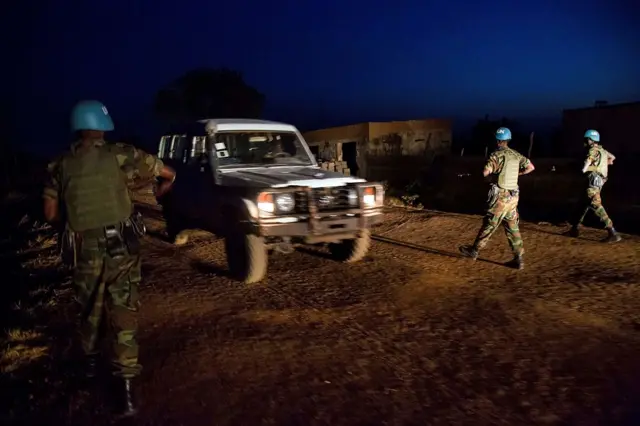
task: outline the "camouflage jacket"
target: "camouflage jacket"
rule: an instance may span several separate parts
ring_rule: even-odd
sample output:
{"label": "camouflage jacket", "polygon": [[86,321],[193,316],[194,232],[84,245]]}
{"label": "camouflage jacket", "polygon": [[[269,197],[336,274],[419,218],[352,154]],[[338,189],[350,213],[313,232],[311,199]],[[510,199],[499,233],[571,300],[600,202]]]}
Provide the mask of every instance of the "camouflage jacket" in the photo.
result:
{"label": "camouflage jacket", "polygon": [[[160,159],[153,155],[147,153],[130,145],[119,143],[115,143],[111,146],[118,148],[113,150],[116,154],[116,159],[121,168],[128,187],[132,189],[151,182],[151,180],[159,175],[164,165]],[[54,199],[59,199],[62,190],[61,185],[62,180],[61,171],[61,164],[62,160],[65,156],[75,152],[78,149],[80,142],[76,142],[71,146],[70,151],[60,156],[48,164],[47,169],[47,175],[42,196]],[[95,142],[96,146],[100,146],[106,143],[103,139]]]}

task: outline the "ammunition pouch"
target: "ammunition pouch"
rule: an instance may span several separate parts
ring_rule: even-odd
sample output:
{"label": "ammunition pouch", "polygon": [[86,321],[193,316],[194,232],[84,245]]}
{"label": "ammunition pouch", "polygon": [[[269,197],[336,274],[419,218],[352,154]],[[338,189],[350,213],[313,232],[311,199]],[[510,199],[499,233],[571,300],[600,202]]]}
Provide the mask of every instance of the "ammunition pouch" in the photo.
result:
{"label": "ammunition pouch", "polygon": [[497,184],[493,183],[490,187],[490,189],[488,193],[487,204],[490,206],[494,204],[497,200],[499,193],[500,189]]}
{"label": "ammunition pouch", "polygon": [[130,255],[137,255],[140,253],[141,249],[140,235],[137,233],[136,228],[132,225],[131,221],[127,221],[124,225],[122,229],[122,236],[125,244]]}
{"label": "ammunition pouch", "polygon": [[110,226],[104,228],[104,235],[106,244],[106,248],[108,255],[114,259],[118,259],[123,257],[128,254],[128,248],[121,231],[122,226]]}
{"label": "ammunition pouch", "polygon": [[600,174],[596,172],[591,172],[587,175],[589,188],[592,188],[601,189],[606,181],[606,179]]}
{"label": "ammunition pouch", "polygon": [[146,235],[147,231],[146,226],[144,223],[142,213],[136,212],[131,216],[130,221],[132,227],[136,235],[140,238]]}
{"label": "ammunition pouch", "polygon": [[117,259],[127,255],[136,255],[140,253],[141,246],[140,239],[146,232],[146,228],[142,220],[142,216],[138,212],[118,226],[104,227],[104,235],[106,243],[106,248],[108,253],[112,258]]}
{"label": "ammunition pouch", "polygon": [[506,190],[501,188],[496,184],[492,184],[488,194],[487,202],[489,206],[494,205],[500,195],[501,191],[507,191],[510,197],[514,197],[519,195],[519,189],[511,190]]}

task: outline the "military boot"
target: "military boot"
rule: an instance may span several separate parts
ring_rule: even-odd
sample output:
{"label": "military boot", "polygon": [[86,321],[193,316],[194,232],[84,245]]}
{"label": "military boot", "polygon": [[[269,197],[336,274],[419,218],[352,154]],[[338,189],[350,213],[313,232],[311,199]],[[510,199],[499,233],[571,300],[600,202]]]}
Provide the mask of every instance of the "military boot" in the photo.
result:
{"label": "military boot", "polygon": [[578,238],[580,234],[579,228],[577,225],[573,225],[569,230],[563,233],[564,236],[572,237],[574,238]]}
{"label": "military boot", "polygon": [[504,265],[519,270],[523,270],[525,265],[524,263],[523,256],[521,255],[516,255],[513,259]]}
{"label": "military boot", "polygon": [[621,237],[612,226],[611,228],[607,228],[608,234],[608,236],[604,238],[601,242],[606,243],[617,242],[621,241]]}
{"label": "military boot", "polygon": [[466,257],[468,257],[475,261],[477,258],[479,253],[477,248],[474,247],[476,246],[470,246],[466,245],[468,246],[463,246],[459,247],[459,251]]}

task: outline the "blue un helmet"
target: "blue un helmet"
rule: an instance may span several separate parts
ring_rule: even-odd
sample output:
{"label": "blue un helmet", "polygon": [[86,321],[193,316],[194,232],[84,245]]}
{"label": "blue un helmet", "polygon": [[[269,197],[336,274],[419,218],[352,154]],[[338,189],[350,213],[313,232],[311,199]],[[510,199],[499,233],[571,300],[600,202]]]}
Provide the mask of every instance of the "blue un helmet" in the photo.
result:
{"label": "blue un helmet", "polygon": [[73,131],[84,130],[109,131],[114,130],[114,125],[106,107],[101,102],[93,100],[85,100],[77,103],[74,107],[71,114],[71,126]]}
{"label": "blue un helmet", "polygon": [[504,127],[500,127],[496,132],[496,139],[499,141],[507,141],[511,140],[512,137],[511,132],[508,128]]}
{"label": "blue un helmet", "polygon": [[586,131],[584,135],[584,138],[589,139],[594,142],[599,143],[600,141],[600,135],[598,131],[591,129],[590,129]]}

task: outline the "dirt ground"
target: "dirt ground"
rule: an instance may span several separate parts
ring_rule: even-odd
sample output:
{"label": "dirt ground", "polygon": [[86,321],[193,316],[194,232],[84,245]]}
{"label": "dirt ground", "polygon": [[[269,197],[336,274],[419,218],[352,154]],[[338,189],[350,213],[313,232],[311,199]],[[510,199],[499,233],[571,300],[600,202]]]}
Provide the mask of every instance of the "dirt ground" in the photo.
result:
{"label": "dirt ground", "polygon": [[[147,212],[150,235],[146,237],[140,337],[144,373],[135,387],[141,407],[137,425],[610,425],[640,424],[640,238],[624,234],[624,241],[610,246],[596,242],[605,231],[587,230],[579,241],[558,235],[563,229],[545,224],[522,223],[528,269],[516,272],[501,265],[511,258],[504,234],[500,230],[476,263],[458,257],[457,245],[471,242],[480,224],[480,217],[433,212],[410,212],[400,209],[389,211],[385,224],[375,229],[376,235],[409,244],[375,241],[367,259],[351,266],[328,260],[321,250],[299,251],[290,255],[273,254],[266,282],[248,287],[228,279],[222,241],[202,232],[193,234],[190,244],[176,249],[162,240],[163,223],[152,212]],[[4,424],[109,424],[106,393],[94,385],[79,385],[74,368],[72,291],[70,281],[55,259],[51,229],[30,233],[32,249],[21,255],[19,271],[9,285],[23,288],[5,299],[13,313],[6,318],[2,357]]]}

